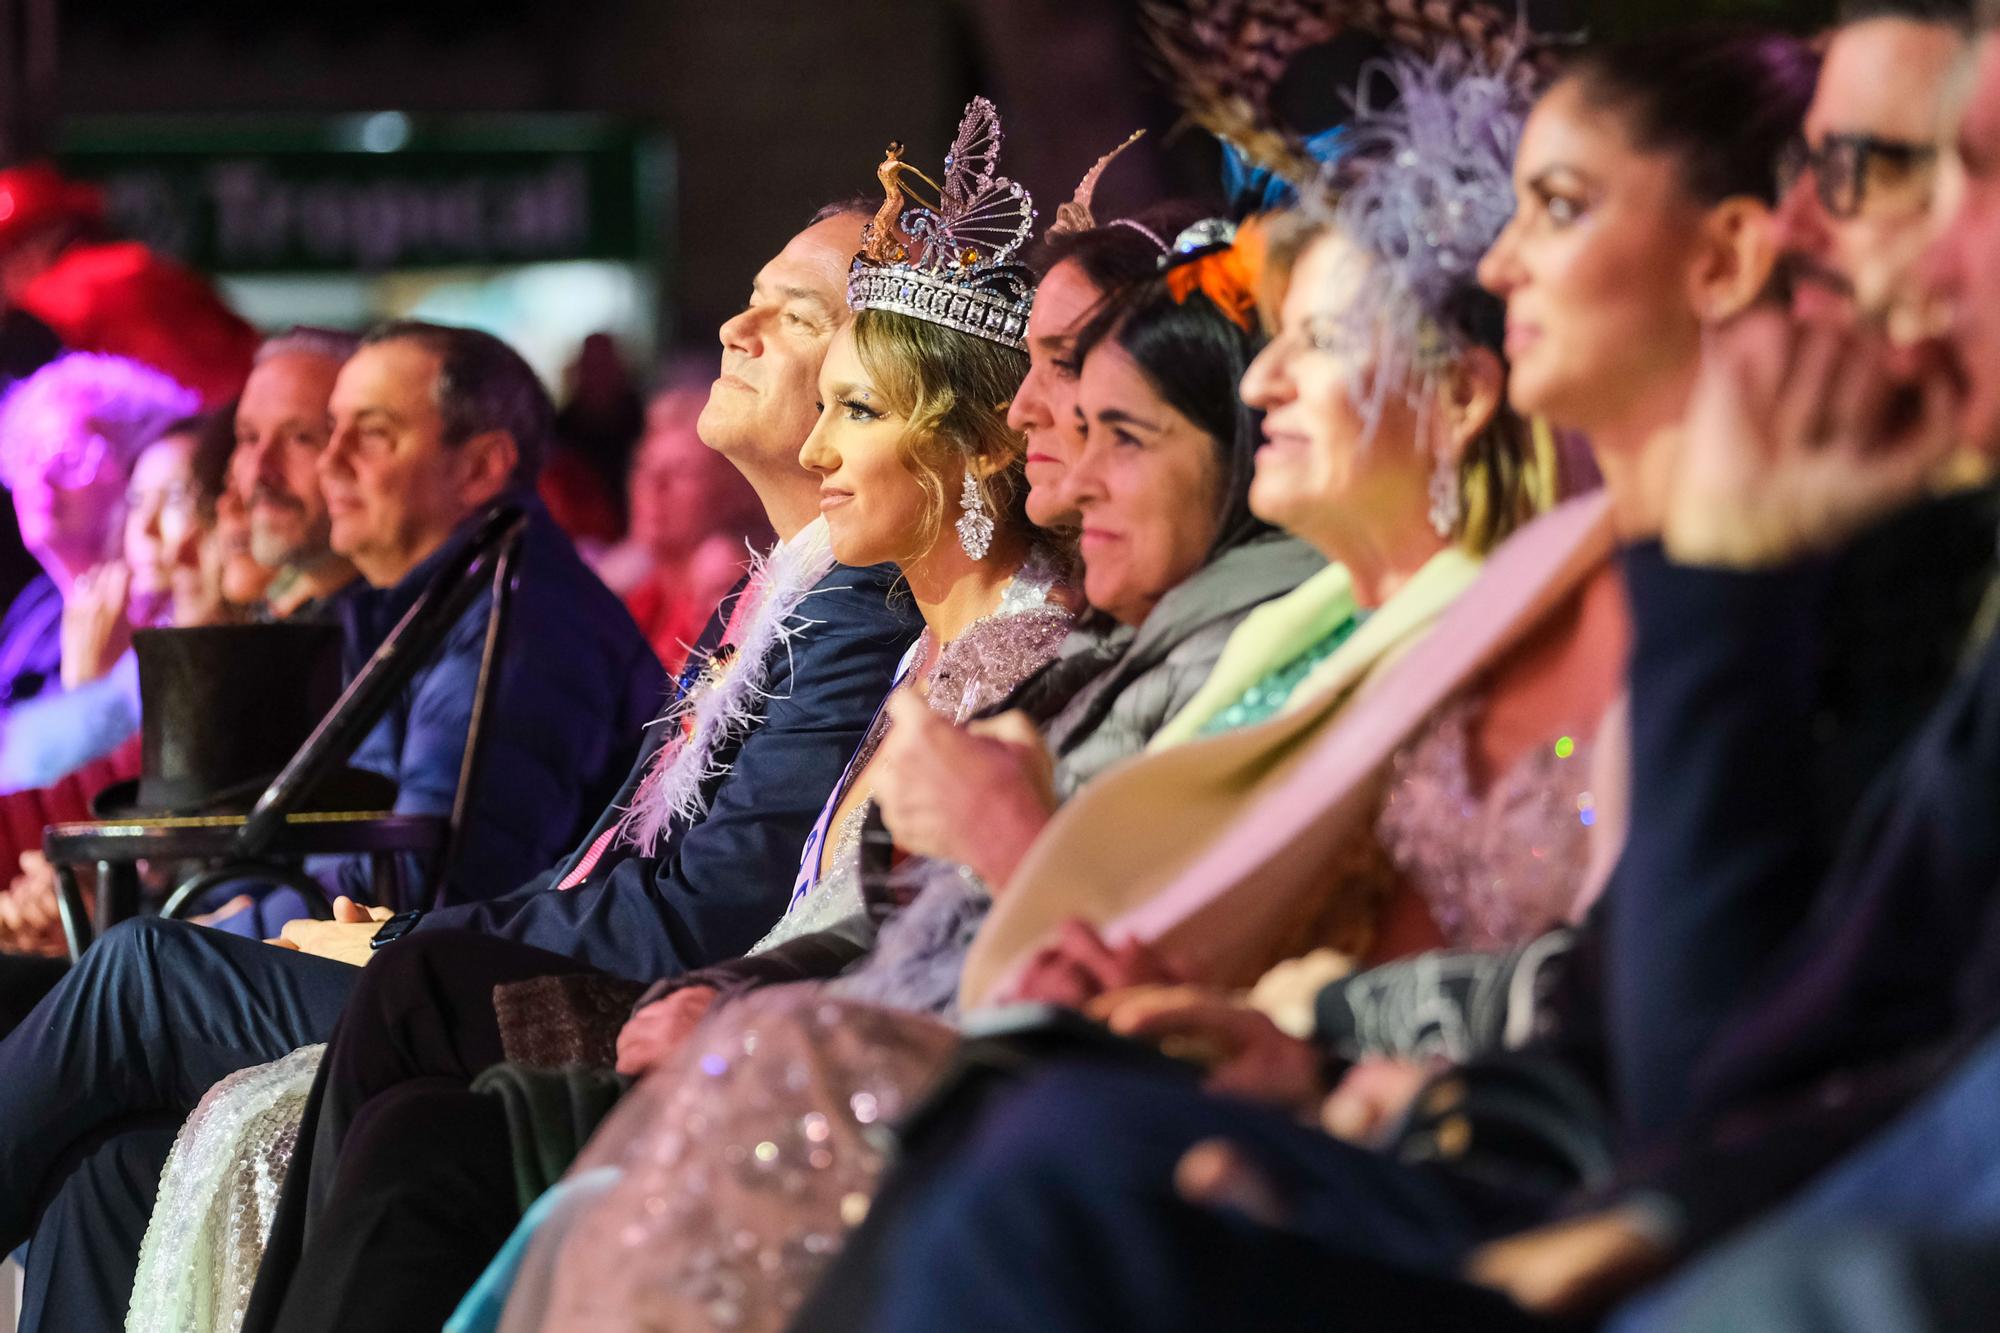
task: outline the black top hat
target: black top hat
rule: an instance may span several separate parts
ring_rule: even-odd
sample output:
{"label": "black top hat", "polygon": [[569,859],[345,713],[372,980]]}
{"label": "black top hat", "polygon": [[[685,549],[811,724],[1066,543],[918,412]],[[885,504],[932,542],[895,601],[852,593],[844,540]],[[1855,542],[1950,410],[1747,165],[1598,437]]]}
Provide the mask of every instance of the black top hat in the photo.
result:
{"label": "black top hat", "polygon": [[[142,709],[142,777],[105,788],[91,803],[98,818],[246,813],[331,708],[341,692],[341,630],[330,624],[278,623],[144,630],[134,633]],[[381,775],[352,769],[335,770],[311,792],[303,808],[313,810],[384,810],[394,802],[395,784]]]}

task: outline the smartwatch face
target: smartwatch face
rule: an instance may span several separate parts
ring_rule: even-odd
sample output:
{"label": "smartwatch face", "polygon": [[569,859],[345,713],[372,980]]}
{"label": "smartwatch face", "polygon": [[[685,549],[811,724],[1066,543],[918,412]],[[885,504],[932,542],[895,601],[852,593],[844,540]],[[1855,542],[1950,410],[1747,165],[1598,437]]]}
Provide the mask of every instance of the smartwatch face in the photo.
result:
{"label": "smartwatch face", "polygon": [[396,915],[384,921],[371,940],[371,948],[379,948],[400,938],[414,928],[423,913],[419,910],[411,910]]}

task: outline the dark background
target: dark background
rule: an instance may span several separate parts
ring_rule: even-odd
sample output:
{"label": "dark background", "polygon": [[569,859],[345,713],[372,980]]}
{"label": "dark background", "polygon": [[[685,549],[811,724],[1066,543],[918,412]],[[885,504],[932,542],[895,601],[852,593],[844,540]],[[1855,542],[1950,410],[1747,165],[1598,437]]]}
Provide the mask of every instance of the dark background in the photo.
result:
{"label": "dark background", "polygon": [[[751,273],[815,204],[873,188],[872,169],[887,138],[907,140],[912,161],[934,170],[964,100],[977,91],[997,101],[1009,135],[1002,168],[1036,192],[1045,224],[1093,158],[1140,124],[1152,133],[1107,179],[1099,197],[1109,211],[1166,194],[1214,192],[1215,151],[1200,135],[1171,133],[1176,117],[1141,56],[1135,3],[1119,0],[334,0],[304,5],[245,0],[0,0],[0,62],[26,72],[13,83],[8,152],[52,142],[62,118],[107,113],[323,113],[397,109],[417,116],[496,111],[594,111],[671,138],[678,156],[677,215],[661,224],[674,241],[662,270],[672,312],[666,339],[700,342],[741,299]],[[1753,0],[1695,5],[1681,0],[1625,0],[1588,8],[1577,0],[1540,0],[1530,8],[1538,25],[1628,33],[1717,13],[1807,28],[1823,20],[1826,6]],[[1339,63],[1323,59],[1298,71],[1286,94],[1300,122],[1333,116]]]}

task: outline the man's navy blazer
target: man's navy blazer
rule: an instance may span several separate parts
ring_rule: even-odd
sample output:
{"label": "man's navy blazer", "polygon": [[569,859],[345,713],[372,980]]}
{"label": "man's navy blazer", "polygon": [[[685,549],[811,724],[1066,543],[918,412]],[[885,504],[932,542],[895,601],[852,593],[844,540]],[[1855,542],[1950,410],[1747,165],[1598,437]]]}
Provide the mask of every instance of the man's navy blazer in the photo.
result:
{"label": "man's navy blazer", "polygon": [[[471,803],[447,882],[426,884],[445,903],[487,898],[506,891],[562,853],[614,789],[633,749],[635,733],[658,708],[670,684],[656,656],[623,605],[580,558],[571,541],[532,494],[517,490],[506,497],[529,515],[515,570],[514,590]],[[449,815],[454,805],[491,611],[491,591],[482,591],[359,746],[350,762],[396,781],[398,813]],[[339,599],[346,673],[351,678],[443,567],[475,537],[482,515],[466,520],[441,547],[390,589],[356,588]],[[373,874],[365,856],[314,859],[313,872],[337,891],[373,902]],[[431,872],[413,860],[407,874],[422,885]]]}
{"label": "man's navy blazer", "polygon": [[[468,929],[520,941],[634,980],[650,980],[737,956],[756,943],[785,910],[809,832],[889,689],[895,668],[923,626],[912,600],[895,592],[899,572],[891,565],[858,568],[836,565],[801,603],[798,614],[807,623],[771,663],[765,686],[768,701],[759,723],[717,755],[728,773],[709,782],[707,815],[684,826],[678,822],[649,855],[620,842],[604,852],[580,886],[554,888],[620,818],[665,737],[665,726],[652,727],[621,790],[577,848],[550,870],[502,898],[435,911],[422,919],[419,929]],[[697,646],[697,658],[717,640],[730,600],[726,599]]]}

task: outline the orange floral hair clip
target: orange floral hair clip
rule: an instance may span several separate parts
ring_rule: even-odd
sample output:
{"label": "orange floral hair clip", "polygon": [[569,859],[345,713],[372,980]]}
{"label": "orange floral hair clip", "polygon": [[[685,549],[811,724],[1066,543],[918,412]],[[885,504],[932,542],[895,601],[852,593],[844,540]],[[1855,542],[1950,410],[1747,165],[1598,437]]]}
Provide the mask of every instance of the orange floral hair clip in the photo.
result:
{"label": "orange floral hair clip", "polygon": [[1165,284],[1176,302],[1184,303],[1197,291],[1207,297],[1221,312],[1247,334],[1255,328],[1257,276],[1262,252],[1261,233],[1252,223],[1240,227],[1223,219],[1205,219],[1179,233],[1163,263]]}

